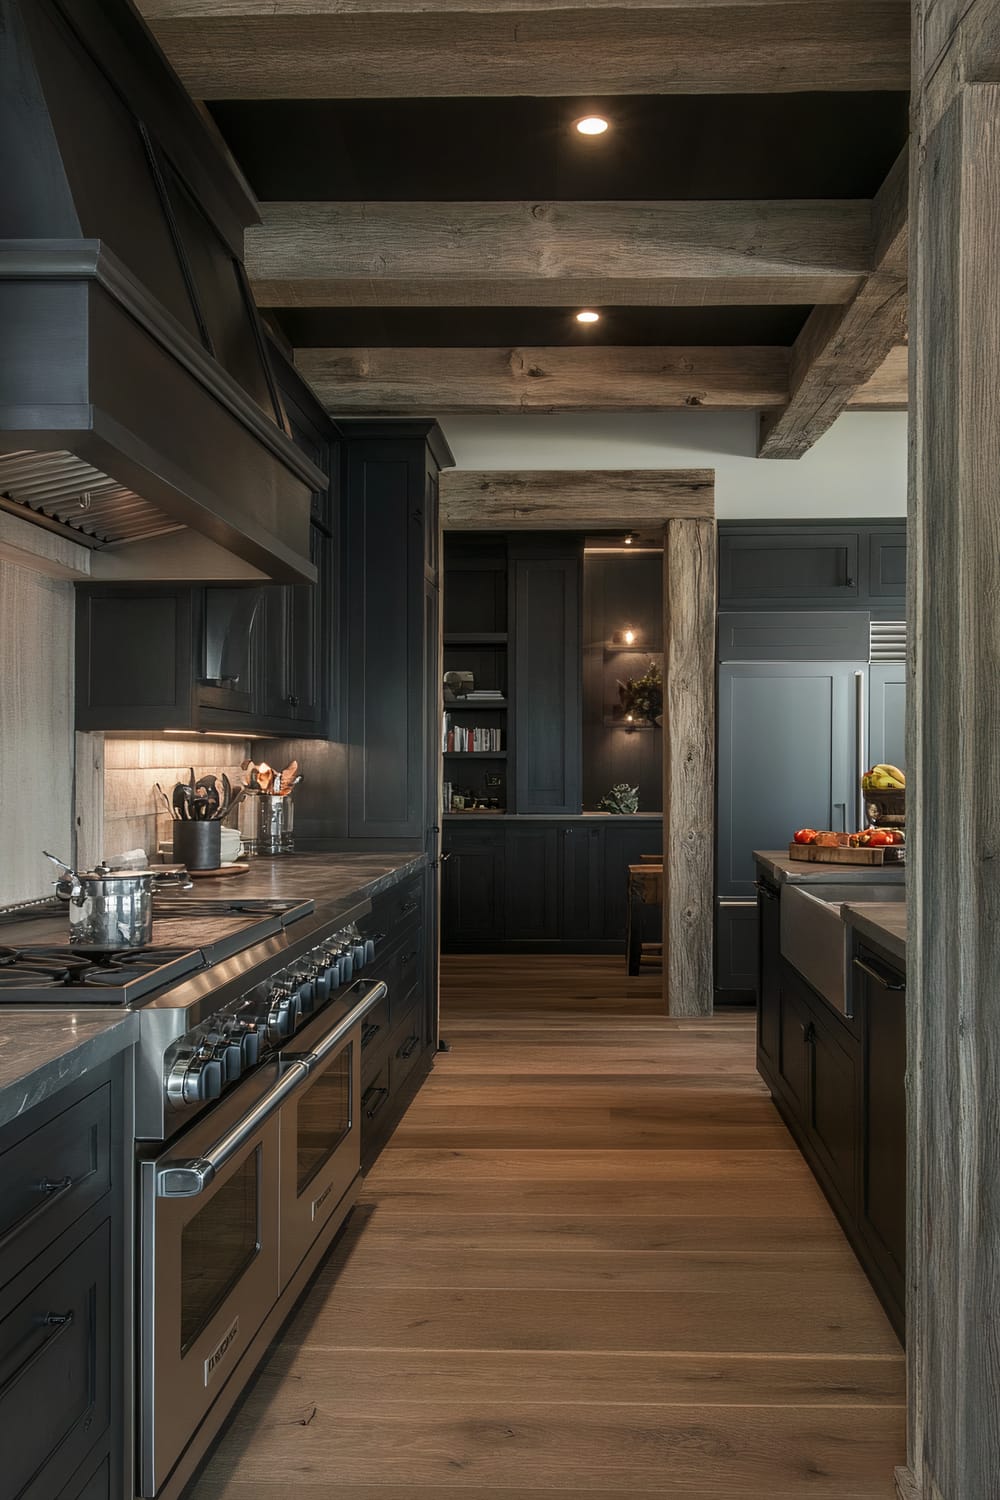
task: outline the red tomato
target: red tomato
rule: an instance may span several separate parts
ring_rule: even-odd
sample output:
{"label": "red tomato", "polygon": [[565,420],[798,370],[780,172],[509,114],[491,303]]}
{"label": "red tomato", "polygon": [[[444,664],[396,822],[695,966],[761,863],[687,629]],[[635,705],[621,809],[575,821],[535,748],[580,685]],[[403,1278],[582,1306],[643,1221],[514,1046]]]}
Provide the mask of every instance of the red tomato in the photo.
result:
{"label": "red tomato", "polygon": [[812,844],[815,840],[817,836],[816,830],[809,828],[804,828],[795,832],[794,837],[794,842],[798,844]]}
{"label": "red tomato", "polygon": [[877,828],[872,830],[869,841],[870,847],[884,847],[894,845],[894,838],[891,830],[879,829]]}

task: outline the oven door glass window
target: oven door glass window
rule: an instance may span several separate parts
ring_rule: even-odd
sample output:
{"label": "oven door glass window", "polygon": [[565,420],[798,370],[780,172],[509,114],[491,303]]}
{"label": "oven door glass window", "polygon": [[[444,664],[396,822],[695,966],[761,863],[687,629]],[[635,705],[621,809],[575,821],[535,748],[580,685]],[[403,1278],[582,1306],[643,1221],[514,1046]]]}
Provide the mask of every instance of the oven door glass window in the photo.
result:
{"label": "oven door glass window", "polygon": [[353,1042],[349,1044],[331,1060],[314,1082],[298,1099],[296,1114],[296,1128],[297,1191],[300,1196],[317,1173],[334,1154],[352,1127],[352,1062]]}
{"label": "oven door glass window", "polygon": [[261,1151],[259,1146],[207,1200],[204,1206],[182,1230],[181,1257],[181,1347],[184,1353],[219,1309],[231,1290],[260,1251]]}

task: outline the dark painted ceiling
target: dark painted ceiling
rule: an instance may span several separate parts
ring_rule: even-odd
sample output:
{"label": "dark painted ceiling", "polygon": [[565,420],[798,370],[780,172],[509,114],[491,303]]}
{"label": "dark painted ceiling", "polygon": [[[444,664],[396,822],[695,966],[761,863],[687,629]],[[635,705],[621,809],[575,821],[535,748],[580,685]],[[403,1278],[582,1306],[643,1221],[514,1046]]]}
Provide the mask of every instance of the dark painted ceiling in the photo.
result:
{"label": "dark painted ceiling", "polygon": [[579,345],[648,345],[653,346],[790,344],[806,321],[810,308],[783,305],[763,307],[638,307],[614,306],[601,309],[601,322],[583,327],[574,320],[575,307],[333,308],[292,308],[268,310],[290,343],[297,347],[487,347]]}
{"label": "dark painted ceiling", "polygon": [[[217,101],[209,108],[255,192],[263,200],[299,200],[628,199],[872,197],[906,140],[908,96],[902,93],[790,94],[768,95],[628,96],[600,99],[537,98]],[[587,112],[609,117],[613,126],[603,137],[583,138],[572,127]]]}
{"label": "dark painted ceiling", "polygon": [[[216,101],[208,106],[236,159],[261,201],[385,201],[872,198],[906,141],[908,98],[904,93],[622,96],[611,98],[490,98]],[[810,310],[802,307],[603,307],[601,323],[583,329],[572,318],[577,307],[441,308],[284,308],[270,313],[292,345],[302,347],[490,347],[522,345],[691,345],[792,344]],[[586,113],[603,113],[612,123],[606,136],[585,139],[572,126]]]}

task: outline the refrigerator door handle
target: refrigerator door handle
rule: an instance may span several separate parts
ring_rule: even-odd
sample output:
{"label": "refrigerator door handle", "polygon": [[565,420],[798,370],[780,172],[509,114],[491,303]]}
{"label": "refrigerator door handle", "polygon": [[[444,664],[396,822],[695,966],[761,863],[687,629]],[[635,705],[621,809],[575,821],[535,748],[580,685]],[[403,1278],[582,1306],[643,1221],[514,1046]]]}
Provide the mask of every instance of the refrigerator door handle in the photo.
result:
{"label": "refrigerator door handle", "polygon": [[861,783],[865,771],[866,743],[866,673],[859,669],[855,675],[856,719],[855,776],[856,821],[855,826],[859,831],[864,827],[865,815],[865,801]]}

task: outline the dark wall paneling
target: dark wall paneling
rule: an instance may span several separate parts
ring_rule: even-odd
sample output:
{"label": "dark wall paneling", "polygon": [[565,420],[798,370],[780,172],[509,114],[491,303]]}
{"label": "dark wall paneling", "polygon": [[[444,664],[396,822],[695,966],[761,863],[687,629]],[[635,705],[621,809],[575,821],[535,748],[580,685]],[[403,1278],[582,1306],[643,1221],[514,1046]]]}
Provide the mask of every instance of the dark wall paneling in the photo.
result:
{"label": "dark wall paneling", "polygon": [[581,760],[580,585],[582,546],[567,538],[549,552],[544,542],[534,541],[511,549],[511,581],[514,621],[514,693],[517,703],[514,808],[521,813],[577,813],[581,806]]}
{"label": "dark wall paneling", "polygon": [[[587,553],[584,560],[583,615],[583,806],[590,811],[613,785],[623,782],[638,787],[640,811],[653,811],[662,808],[662,731],[658,729],[630,731],[605,723],[618,699],[618,680],[644,673],[651,654],[662,654],[662,554],[613,554]],[[606,650],[616,632],[632,627],[642,648],[634,653]]]}

